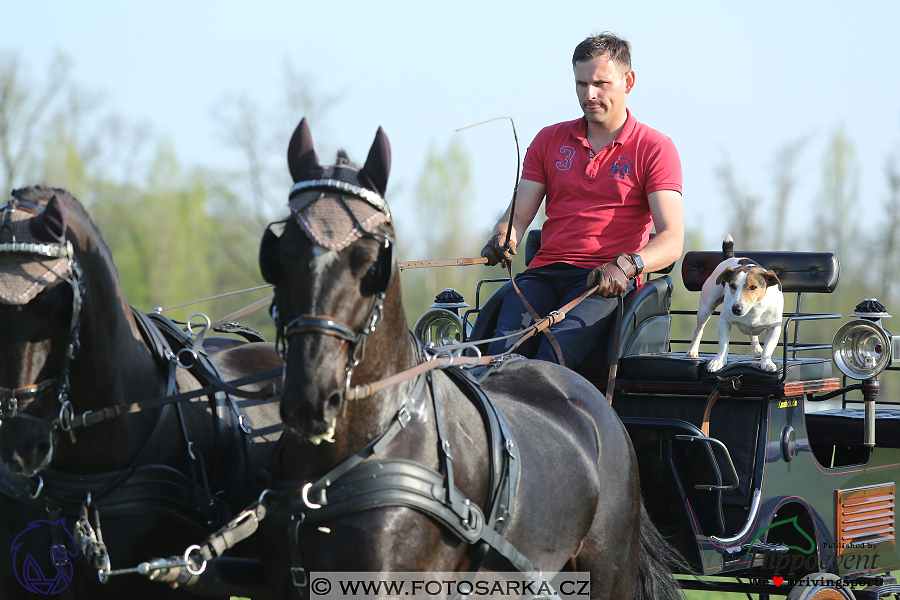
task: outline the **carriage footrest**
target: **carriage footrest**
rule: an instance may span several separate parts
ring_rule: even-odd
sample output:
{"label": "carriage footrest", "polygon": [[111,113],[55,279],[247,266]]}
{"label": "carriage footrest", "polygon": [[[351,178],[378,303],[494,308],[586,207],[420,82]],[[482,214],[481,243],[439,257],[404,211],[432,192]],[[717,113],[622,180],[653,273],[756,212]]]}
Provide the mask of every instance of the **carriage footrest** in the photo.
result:
{"label": "carriage footrest", "polygon": [[777,554],[784,554],[790,551],[788,546],[778,543],[769,543],[757,541],[752,544],[752,548],[750,544],[744,544],[739,548],[742,553],[750,552],[754,554],[764,554],[768,553]]}

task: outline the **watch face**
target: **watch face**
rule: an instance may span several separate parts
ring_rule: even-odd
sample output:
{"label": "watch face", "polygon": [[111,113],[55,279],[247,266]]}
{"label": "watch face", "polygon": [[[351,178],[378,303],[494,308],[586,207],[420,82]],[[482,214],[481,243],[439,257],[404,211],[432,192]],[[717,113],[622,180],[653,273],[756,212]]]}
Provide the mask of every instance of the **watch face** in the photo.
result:
{"label": "watch face", "polygon": [[643,271],[644,267],[642,260],[638,254],[632,254],[631,257],[635,265],[637,270],[637,274],[639,274]]}

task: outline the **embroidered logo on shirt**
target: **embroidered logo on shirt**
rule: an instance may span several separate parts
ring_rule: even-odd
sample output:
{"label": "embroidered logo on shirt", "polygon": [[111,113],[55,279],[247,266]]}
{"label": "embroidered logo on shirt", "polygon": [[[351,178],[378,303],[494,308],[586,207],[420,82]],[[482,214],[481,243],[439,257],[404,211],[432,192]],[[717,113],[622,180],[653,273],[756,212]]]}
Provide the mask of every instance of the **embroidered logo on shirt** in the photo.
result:
{"label": "embroidered logo on shirt", "polygon": [[559,153],[563,155],[563,159],[555,163],[558,170],[562,171],[566,171],[570,169],[572,165],[572,158],[575,154],[575,149],[570,146],[563,146],[559,148]]}
{"label": "embroidered logo on shirt", "polygon": [[613,163],[608,172],[608,176],[623,179],[627,179],[629,174],[634,170],[634,166],[632,162],[626,158],[622,157],[618,157]]}

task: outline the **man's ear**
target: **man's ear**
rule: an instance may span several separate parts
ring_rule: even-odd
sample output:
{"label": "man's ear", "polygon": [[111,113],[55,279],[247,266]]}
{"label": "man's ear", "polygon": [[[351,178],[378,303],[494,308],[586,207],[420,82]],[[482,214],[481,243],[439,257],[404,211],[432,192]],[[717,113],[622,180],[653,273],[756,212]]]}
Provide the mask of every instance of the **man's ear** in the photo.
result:
{"label": "man's ear", "polygon": [[629,70],[625,75],[625,87],[626,93],[630,93],[634,87],[636,78],[634,70]]}

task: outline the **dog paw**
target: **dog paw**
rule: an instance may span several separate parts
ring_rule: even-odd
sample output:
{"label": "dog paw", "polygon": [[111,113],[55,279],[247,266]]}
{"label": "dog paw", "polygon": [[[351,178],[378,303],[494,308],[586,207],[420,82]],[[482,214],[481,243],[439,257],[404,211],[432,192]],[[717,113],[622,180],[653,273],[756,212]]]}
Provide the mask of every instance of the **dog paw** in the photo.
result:
{"label": "dog paw", "polygon": [[716,372],[721,370],[725,365],[727,361],[723,357],[722,359],[714,358],[708,362],[706,367],[708,372]]}
{"label": "dog paw", "polygon": [[694,349],[690,349],[686,352],[686,356],[692,358],[697,358],[699,355],[698,350]]}
{"label": "dog paw", "polygon": [[766,371],[773,372],[777,371],[777,368],[773,361],[768,359],[760,361],[759,366],[762,370]]}

